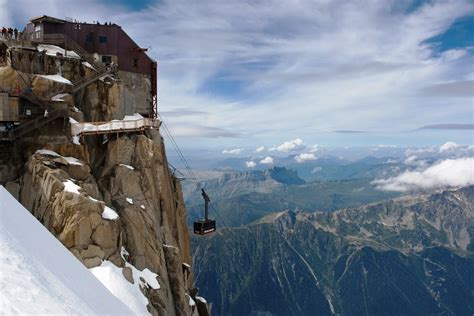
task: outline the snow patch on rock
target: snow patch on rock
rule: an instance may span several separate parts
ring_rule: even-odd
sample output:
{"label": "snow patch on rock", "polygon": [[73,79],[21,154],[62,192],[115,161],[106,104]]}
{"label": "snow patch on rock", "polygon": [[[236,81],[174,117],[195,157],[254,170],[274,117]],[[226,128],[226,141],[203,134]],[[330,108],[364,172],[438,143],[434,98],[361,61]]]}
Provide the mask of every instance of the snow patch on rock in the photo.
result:
{"label": "snow patch on rock", "polygon": [[67,96],[69,96],[69,94],[67,93],[61,93],[63,94],[59,94],[52,97],[51,100],[57,102],[63,102],[66,100],[62,99]]}
{"label": "snow patch on rock", "polygon": [[37,50],[41,52],[42,51],[46,51],[46,55],[53,56],[57,56],[57,54],[59,54],[65,57],[77,59],[81,58],[78,54],[73,51],[66,50],[58,46],[45,44],[40,44],[37,46]]}
{"label": "snow patch on rock", "polygon": [[61,83],[72,85],[71,81],[59,75],[36,75],[45,79],[55,81]]}
{"label": "snow patch on rock", "polygon": [[55,157],[59,157],[61,156],[57,153],[51,150],[43,149],[39,149],[41,150],[37,150],[35,153],[42,155],[46,155]]}
{"label": "snow patch on rock", "polygon": [[111,220],[115,220],[119,218],[119,216],[114,210],[109,207],[104,205],[104,210],[102,214],[102,218],[104,219]]}
{"label": "snow patch on rock", "polygon": [[73,193],[77,194],[81,194],[79,192],[80,186],[76,185],[75,183],[70,180],[66,180],[68,181],[63,182],[64,186],[64,191]]}

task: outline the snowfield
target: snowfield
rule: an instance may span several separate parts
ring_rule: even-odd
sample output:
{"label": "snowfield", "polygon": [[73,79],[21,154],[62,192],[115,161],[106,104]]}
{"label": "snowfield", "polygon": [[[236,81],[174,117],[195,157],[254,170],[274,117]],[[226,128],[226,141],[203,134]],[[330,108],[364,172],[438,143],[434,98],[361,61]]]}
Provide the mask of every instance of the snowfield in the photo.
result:
{"label": "snowfield", "polygon": [[134,315],[134,313],[108,291],[81,262],[76,259],[58,240],[0,185],[0,315],[24,314],[87,315]]}
{"label": "snowfield", "polygon": [[140,289],[142,287],[149,286],[154,289],[159,289],[160,285],[157,279],[158,275],[152,272],[148,268],[141,271],[137,269],[132,265],[126,261],[124,255],[128,255],[128,252],[122,247],[121,255],[125,262],[125,266],[131,269],[134,282],[134,284],[129,283],[124,277],[122,273],[122,269],[117,267],[112,263],[108,261],[103,261],[101,265],[90,269],[94,276],[104,284],[110,292],[123,302],[133,311],[135,315],[150,315],[146,307],[148,303],[148,299],[143,294]]}

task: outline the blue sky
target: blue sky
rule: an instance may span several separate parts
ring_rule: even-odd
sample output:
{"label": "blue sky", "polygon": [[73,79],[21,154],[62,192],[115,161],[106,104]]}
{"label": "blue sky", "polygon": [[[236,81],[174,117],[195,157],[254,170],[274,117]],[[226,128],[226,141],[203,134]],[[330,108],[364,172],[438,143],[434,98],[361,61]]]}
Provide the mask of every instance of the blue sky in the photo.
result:
{"label": "blue sky", "polygon": [[321,144],[328,146],[403,145],[438,145],[450,141],[467,144],[474,144],[474,66],[474,2],[461,0],[427,1],[394,0],[390,1],[300,1],[296,0],[282,1],[221,1],[213,0],[191,1],[93,1],[48,0],[40,2],[19,0],[14,2],[1,1],[0,22],[5,25],[23,26],[31,16],[46,14],[62,18],[66,16],[88,21],[112,21],[121,25],[142,47],[152,46],[151,54],[159,62],[159,109],[179,143],[187,149],[210,148],[217,149],[272,147],[289,140],[300,138],[308,145]]}

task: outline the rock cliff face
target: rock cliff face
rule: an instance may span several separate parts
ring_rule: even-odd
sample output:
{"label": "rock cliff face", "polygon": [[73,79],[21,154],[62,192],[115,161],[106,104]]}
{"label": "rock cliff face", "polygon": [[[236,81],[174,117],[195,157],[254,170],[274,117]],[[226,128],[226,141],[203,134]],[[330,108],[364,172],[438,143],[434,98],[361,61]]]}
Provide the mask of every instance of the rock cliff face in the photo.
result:
{"label": "rock cliff face", "polygon": [[[182,200],[179,183],[169,173],[161,137],[157,133],[150,138],[144,135],[124,136],[109,142],[95,151],[103,157],[100,162],[72,158],[74,147],[61,145],[49,148],[54,151],[38,151],[29,158],[19,184],[19,201],[28,209],[67,247],[89,268],[100,265],[103,260],[110,260],[117,266],[123,268],[124,275],[128,274],[121,253],[122,247],[129,253],[127,261],[139,270],[147,269],[159,275],[160,290],[147,290],[146,293],[150,300],[149,308],[154,314],[165,315],[192,315],[187,292],[192,288],[191,271],[185,266],[191,264],[189,249],[188,232],[186,228],[186,213]],[[104,213],[108,206],[118,214],[118,219],[109,219]]]}
{"label": "rock cliff face", "polygon": [[[163,139],[157,130],[83,137],[80,144],[71,137],[68,119],[59,119],[17,140],[16,148],[19,159],[14,162],[16,172],[5,186],[18,200],[88,268],[109,267],[113,270],[120,269],[124,279],[135,286],[146,298],[146,308],[152,315],[208,315],[207,305],[199,300],[194,301],[197,291],[193,286],[189,240],[186,222],[186,213],[179,183],[169,170]],[[34,57],[19,61],[12,60],[6,67],[0,67],[0,83],[4,91],[31,89],[35,96],[52,104],[56,102],[69,109],[69,116],[78,121],[103,121],[133,113],[139,102],[141,107],[149,90],[146,78],[131,86],[126,73],[123,82],[118,74],[104,76],[75,95],[64,94],[56,101],[51,100],[56,94],[67,92],[67,84],[40,76],[61,73],[66,79],[75,80],[91,73],[90,65],[58,56],[57,63],[34,64],[38,53],[31,53]],[[134,88],[138,97],[134,99]],[[15,56],[12,48],[11,59]]]}

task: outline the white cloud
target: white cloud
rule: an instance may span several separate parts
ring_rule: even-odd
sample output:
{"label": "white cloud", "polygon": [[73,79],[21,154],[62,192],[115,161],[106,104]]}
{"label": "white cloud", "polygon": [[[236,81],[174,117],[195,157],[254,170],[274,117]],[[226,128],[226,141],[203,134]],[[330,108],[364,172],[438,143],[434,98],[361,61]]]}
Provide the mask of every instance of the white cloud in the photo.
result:
{"label": "white cloud", "polygon": [[404,192],[413,190],[439,188],[456,187],[460,187],[474,184],[474,158],[461,158],[459,159],[446,159],[431,166],[422,171],[406,171],[398,176],[385,179],[377,180],[373,182],[379,190],[394,191]]}
{"label": "white cloud", "polygon": [[316,167],[310,172],[313,174],[317,173],[321,171],[322,171],[322,167]]}
{"label": "white cloud", "polygon": [[407,164],[412,164],[417,160],[417,156],[416,155],[413,155],[409,156],[409,157],[405,159],[404,163]]}
{"label": "white cloud", "polygon": [[261,164],[272,164],[274,163],[274,159],[272,157],[268,156],[258,162]]}
{"label": "white cloud", "polygon": [[460,144],[450,141],[439,146],[414,148],[410,148],[405,151],[405,155],[409,158],[414,155],[419,159],[434,158],[437,160],[452,158],[451,159],[459,158],[468,157],[474,156],[474,146],[471,145]]}
{"label": "white cloud", "polygon": [[427,166],[427,162],[424,160],[420,159],[415,155],[411,155],[404,160],[404,163],[411,166],[415,166],[418,168],[426,167]]}
{"label": "white cloud", "polygon": [[[472,55],[462,48],[439,54],[426,40],[444,32],[460,17],[472,14],[474,5],[470,0],[430,1],[409,9],[409,1],[373,1],[369,0],[325,1],[223,1],[205,0],[199,1],[171,0],[155,1],[142,10],[131,10],[127,6],[95,1],[50,0],[39,2],[29,0],[9,1],[1,0],[0,19],[5,25],[12,21],[24,21],[40,12],[62,18],[74,14],[73,18],[84,20],[112,21],[120,25],[142,48],[151,46],[150,55],[159,61],[160,112],[178,113],[180,109],[195,110],[206,114],[167,116],[173,135],[186,137],[185,141],[193,145],[196,139],[186,140],[195,136],[203,138],[238,137],[235,127],[248,134],[247,143],[275,143],[283,130],[291,131],[308,142],[319,132],[338,130],[364,130],[382,133],[411,129],[433,122],[465,122],[472,114],[472,106],[469,97],[450,98],[449,103],[443,96],[419,95],[421,89],[439,84],[463,82],[472,77],[472,68],[465,65],[472,63]],[[228,95],[218,88],[216,82],[237,88]],[[357,138],[362,142],[374,141],[371,133]],[[239,138],[233,138],[231,147],[244,146]],[[342,135],[332,135],[332,142],[339,140]],[[431,141],[440,136],[430,136]],[[200,127],[205,122],[206,128]]]}
{"label": "white cloud", "polygon": [[312,153],[314,153],[320,150],[322,146],[321,146],[317,144],[314,145],[313,145],[309,148],[309,152]]}
{"label": "white cloud", "polygon": [[226,149],[222,151],[222,154],[227,154],[236,155],[241,153],[242,152],[242,148],[237,148],[235,149]]}
{"label": "white cloud", "polygon": [[295,160],[299,163],[303,163],[307,161],[317,160],[316,159],[318,158],[312,153],[303,153],[295,157]]}
{"label": "white cloud", "polygon": [[454,142],[449,141],[451,142],[447,142],[439,147],[439,152],[444,152],[456,149],[461,147],[463,146],[458,144]]}
{"label": "white cloud", "polygon": [[257,164],[253,161],[246,161],[245,163],[247,168],[252,168],[256,167]]}
{"label": "white cloud", "polygon": [[298,138],[296,138],[296,139],[284,142],[284,143],[273,148],[270,149],[272,150],[276,150],[282,152],[292,152],[302,150],[304,150],[306,146],[304,144],[302,139]]}
{"label": "white cloud", "polygon": [[257,153],[260,153],[264,151],[265,149],[265,147],[263,146],[258,148],[254,151]]}

